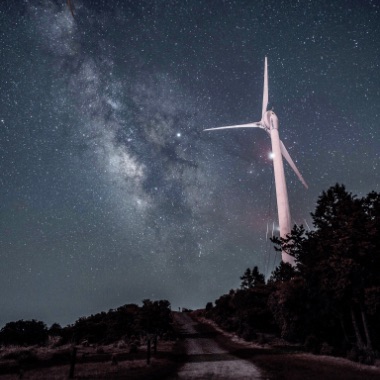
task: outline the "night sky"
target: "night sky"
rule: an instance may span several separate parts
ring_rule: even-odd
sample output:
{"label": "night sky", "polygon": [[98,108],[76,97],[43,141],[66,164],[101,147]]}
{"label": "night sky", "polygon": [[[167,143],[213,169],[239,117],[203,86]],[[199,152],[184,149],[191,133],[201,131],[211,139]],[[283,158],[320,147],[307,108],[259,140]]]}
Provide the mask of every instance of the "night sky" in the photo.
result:
{"label": "night sky", "polygon": [[261,129],[203,132],[207,128],[258,121],[261,117],[264,57],[268,56],[269,84],[269,108],[273,107],[280,121],[280,136],[310,188],[306,190],[285,163],[292,221],[312,226],[310,215],[321,192],[337,182],[345,184],[348,190],[360,196],[380,189],[380,0],[274,1],[193,1],[116,1],[72,0],[74,18],[65,0],[1,0],[0,5],[0,309],[0,326],[11,320],[34,318],[65,325],[82,316],[145,299],[168,299],[174,307],[201,307],[240,284],[239,278],[247,268],[256,265],[269,276],[278,260],[268,239],[277,216],[269,138]]}

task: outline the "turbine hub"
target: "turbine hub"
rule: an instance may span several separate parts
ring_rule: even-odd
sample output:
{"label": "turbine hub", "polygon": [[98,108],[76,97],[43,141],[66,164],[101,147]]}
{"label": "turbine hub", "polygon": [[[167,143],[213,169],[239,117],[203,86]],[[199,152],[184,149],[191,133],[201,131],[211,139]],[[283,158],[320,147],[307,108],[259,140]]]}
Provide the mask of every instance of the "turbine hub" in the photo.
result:
{"label": "turbine hub", "polygon": [[272,129],[278,129],[278,125],[279,125],[277,116],[276,115],[273,110],[268,110],[263,116],[262,121],[266,129],[269,131]]}

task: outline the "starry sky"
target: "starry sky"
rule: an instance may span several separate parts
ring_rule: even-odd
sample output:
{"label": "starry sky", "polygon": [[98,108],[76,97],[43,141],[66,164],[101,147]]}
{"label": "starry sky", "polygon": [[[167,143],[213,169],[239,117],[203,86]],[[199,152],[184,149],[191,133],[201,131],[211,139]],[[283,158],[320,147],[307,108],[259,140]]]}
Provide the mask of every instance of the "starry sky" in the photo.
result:
{"label": "starry sky", "polygon": [[0,5],[0,311],[0,326],[11,320],[34,318],[65,325],[82,316],[148,298],[169,300],[173,307],[201,307],[239,285],[243,270],[256,265],[269,276],[278,260],[268,239],[277,218],[269,137],[260,129],[232,131],[202,132],[207,128],[258,121],[261,117],[264,57],[269,57],[269,105],[279,117],[281,138],[310,188],[306,191],[286,163],[285,168],[293,223],[312,225],[310,215],[321,192],[337,182],[345,184],[348,190],[361,196],[372,190],[380,191],[380,124],[380,2],[376,0],[335,0],[305,1],[154,0],[128,1],[72,0],[73,16],[65,0],[1,0]]}

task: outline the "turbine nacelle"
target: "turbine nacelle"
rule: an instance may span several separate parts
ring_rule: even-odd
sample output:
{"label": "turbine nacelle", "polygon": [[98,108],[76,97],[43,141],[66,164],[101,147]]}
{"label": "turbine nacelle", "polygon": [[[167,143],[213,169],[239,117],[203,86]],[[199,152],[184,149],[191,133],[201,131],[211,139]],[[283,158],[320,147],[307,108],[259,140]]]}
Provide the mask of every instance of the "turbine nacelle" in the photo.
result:
{"label": "turbine nacelle", "polygon": [[263,114],[263,116],[261,122],[264,127],[268,132],[272,129],[278,129],[278,124],[279,126],[277,115],[271,110],[267,111]]}

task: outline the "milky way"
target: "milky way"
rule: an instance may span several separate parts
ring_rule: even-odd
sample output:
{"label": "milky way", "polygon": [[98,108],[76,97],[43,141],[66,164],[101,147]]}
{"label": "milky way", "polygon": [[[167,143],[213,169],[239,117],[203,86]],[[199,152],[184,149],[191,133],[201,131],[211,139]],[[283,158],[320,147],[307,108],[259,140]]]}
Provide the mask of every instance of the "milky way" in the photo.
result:
{"label": "milky way", "polygon": [[278,260],[267,238],[275,229],[276,211],[269,137],[261,130],[202,132],[207,128],[260,120],[264,57],[269,59],[269,104],[279,117],[281,137],[311,189],[305,190],[289,167],[285,167],[293,222],[311,225],[310,216],[320,192],[337,182],[346,184],[348,190],[360,196],[379,188],[379,105],[380,7],[377,1],[242,1],[74,1],[74,17],[64,0],[4,1],[0,3],[1,98],[0,111],[0,191],[1,325],[9,320],[34,318],[66,324],[81,316],[147,298],[170,300],[173,306],[201,307],[239,284],[239,277],[247,267],[257,265],[268,275]]}

